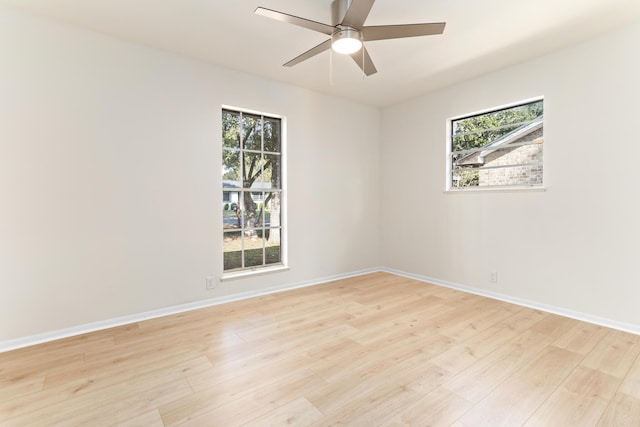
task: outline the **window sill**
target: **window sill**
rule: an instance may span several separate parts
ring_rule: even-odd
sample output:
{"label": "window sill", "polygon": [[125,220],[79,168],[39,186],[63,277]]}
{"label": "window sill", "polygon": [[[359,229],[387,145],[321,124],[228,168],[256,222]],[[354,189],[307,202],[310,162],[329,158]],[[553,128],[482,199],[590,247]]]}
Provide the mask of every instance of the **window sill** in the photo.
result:
{"label": "window sill", "polygon": [[268,274],[286,271],[290,269],[290,267],[283,265],[276,265],[278,266],[251,269],[234,272],[224,273],[220,278],[221,282],[234,280],[267,274]]}
{"label": "window sill", "polygon": [[487,193],[496,192],[500,193],[505,192],[543,192],[547,191],[547,187],[519,187],[516,186],[512,187],[506,187],[500,188],[496,187],[492,188],[477,188],[455,189],[444,190],[444,194],[452,194],[475,193]]}

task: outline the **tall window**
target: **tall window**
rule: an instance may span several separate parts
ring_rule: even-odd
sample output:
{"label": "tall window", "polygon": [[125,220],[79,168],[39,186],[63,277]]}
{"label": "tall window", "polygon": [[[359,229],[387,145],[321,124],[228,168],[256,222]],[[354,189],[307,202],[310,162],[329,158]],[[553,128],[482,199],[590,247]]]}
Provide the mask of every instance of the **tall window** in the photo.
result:
{"label": "tall window", "polygon": [[282,264],[282,164],[282,123],[281,118],[227,109],[222,110],[222,181],[224,272],[249,270]]}
{"label": "tall window", "polygon": [[448,183],[448,190],[461,190],[479,188],[538,187],[543,186],[543,144],[544,140],[543,125],[543,99],[506,108],[498,109],[483,113],[459,118],[451,120],[449,148]]}

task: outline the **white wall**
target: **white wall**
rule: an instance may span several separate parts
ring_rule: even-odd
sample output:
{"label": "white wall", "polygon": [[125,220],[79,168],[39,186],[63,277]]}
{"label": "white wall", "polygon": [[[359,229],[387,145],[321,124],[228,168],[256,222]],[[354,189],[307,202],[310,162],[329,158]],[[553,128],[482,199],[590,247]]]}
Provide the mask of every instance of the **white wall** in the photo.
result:
{"label": "white wall", "polygon": [[[640,200],[637,159],[640,155],[638,132],[640,89],[640,24],[597,37],[584,43],[384,110],[382,127],[383,191],[383,264],[390,268],[475,288],[640,326],[640,284],[638,270],[640,255]],[[485,192],[470,194],[445,194],[446,119],[540,95],[545,96],[545,134],[544,163],[547,192]],[[498,271],[498,285],[490,285],[487,278],[490,270]]]}
{"label": "white wall", "polygon": [[[123,41],[5,9],[0,11],[0,342],[89,323],[200,300],[347,273],[380,265],[380,218],[376,207],[380,194],[380,110],[367,107],[190,60]],[[220,108],[224,104],[283,115],[288,119],[289,223],[289,251],[290,271],[221,283],[215,291],[205,291],[205,277],[222,275]]]}

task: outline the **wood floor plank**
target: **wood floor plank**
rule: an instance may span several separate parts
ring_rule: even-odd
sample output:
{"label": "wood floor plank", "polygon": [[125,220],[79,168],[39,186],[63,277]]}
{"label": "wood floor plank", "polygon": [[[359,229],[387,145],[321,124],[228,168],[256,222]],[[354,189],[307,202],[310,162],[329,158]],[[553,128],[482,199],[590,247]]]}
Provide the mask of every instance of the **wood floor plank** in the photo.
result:
{"label": "wood floor plank", "polygon": [[156,378],[146,377],[139,378],[129,383],[124,383],[101,389],[95,393],[87,393],[68,399],[62,400],[34,411],[30,411],[8,419],[11,425],[19,425],[23,426],[40,425],[74,426],[85,425],[98,425],[106,421],[110,423],[122,422],[129,419],[154,409],[167,402],[171,402],[193,393],[183,375],[177,374],[168,376],[161,376]]}
{"label": "wood floor plank", "polygon": [[[269,359],[251,369],[237,369],[233,367],[229,369],[224,369],[214,362],[212,369],[202,372],[187,373],[186,376],[194,391],[193,394],[166,404],[159,408],[165,423],[176,424],[198,414],[202,415],[219,407],[227,405],[266,388],[271,388],[283,381],[291,378],[295,381],[314,376],[311,367],[313,361],[304,355],[297,354],[293,355],[284,354],[276,358]],[[294,396],[289,400],[293,399],[298,396]]]}
{"label": "wood floor plank", "polygon": [[316,408],[304,397],[300,397],[278,408],[243,425],[243,427],[277,427],[289,425],[294,426],[308,426],[312,424],[323,417],[322,413]]}
{"label": "wood floor plank", "polygon": [[526,423],[525,426],[532,427],[545,427],[551,425],[578,426],[595,426],[605,411],[619,384],[620,379],[593,369],[579,367],[556,389]]}
{"label": "wood floor plank", "polygon": [[619,391],[640,400],[640,354],[636,359],[626,375],[622,384]]}
{"label": "wood floor plank", "polygon": [[407,395],[417,396],[428,393],[446,381],[452,375],[441,368],[429,362],[429,358],[415,354],[396,364],[390,365],[380,359],[380,363],[386,366],[372,366],[353,372],[349,370],[344,370],[336,373],[323,389],[313,390],[306,396],[310,402],[325,414],[331,414],[338,419],[344,411],[351,413],[354,409],[349,409],[344,405],[350,405],[358,409],[374,396],[387,395],[390,386],[393,390],[400,390]]}
{"label": "wood floor plank", "polygon": [[473,404],[445,388],[439,387],[415,402],[398,411],[379,425],[390,427],[399,427],[404,426],[408,427],[419,426],[449,426],[457,420],[466,412],[471,408]]}
{"label": "wood floor plank", "polygon": [[419,355],[399,363],[394,366],[372,372],[368,372],[364,375],[346,373],[343,377],[328,383],[324,390],[314,390],[306,397],[326,416],[313,425],[343,425],[366,426],[377,425],[390,416],[406,407],[437,388],[451,375],[447,372],[432,364],[426,359],[421,360]]}
{"label": "wood floor plank", "polygon": [[557,339],[569,331],[579,323],[577,320],[553,314],[549,314],[539,322],[531,327],[531,330]]}
{"label": "wood floor plank", "polygon": [[75,388],[77,384],[88,383],[95,388],[130,380],[135,377],[155,372],[160,369],[164,370],[181,369],[187,369],[193,359],[200,359],[205,355],[203,351],[186,350],[178,345],[174,347],[166,347],[162,350],[152,350],[145,352],[141,350],[132,352],[122,349],[122,356],[115,355],[86,362],[77,366],[69,366],[56,372],[46,375],[44,386],[44,390],[55,390],[61,387]]}
{"label": "wood floor plank", "polygon": [[157,409],[155,409],[129,419],[111,424],[111,427],[164,427],[164,425]]}
{"label": "wood floor plank", "polygon": [[32,394],[41,391],[43,388],[45,377],[42,375],[36,375],[38,376],[24,377],[8,380],[0,380],[0,402],[11,399],[14,399],[26,395]]}
{"label": "wood floor plank", "polygon": [[517,336],[466,369],[446,382],[443,387],[470,402],[477,403],[527,363],[531,362],[540,352],[549,345],[552,339],[542,334],[528,330]]}
{"label": "wood floor plank", "polygon": [[510,425],[640,425],[640,336],[634,335],[391,274],[379,272],[144,321],[0,354],[0,426],[170,426],[303,425],[397,426],[416,425],[489,426]]}
{"label": "wood floor plank", "polygon": [[395,412],[417,400],[419,398],[419,394],[404,386],[393,383],[388,383],[383,386],[368,389],[358,396],[353,396],[345,405],[341,405],[338,410],[325,412],[325,416],[311,425],[313,427],[345,425],[343,426],[373,426],[377,425],[391,413]]}
{"label": "wood floor plank", "polygon": [[113,396],[126,396],[135,393],[138,388],[143,389],[147,388],[156,389],[163,385],[167,385],[175,382],[187,386],[180,389],[187,394],[191,391],[184,376],[186,372],[195,369],[203,363],[209,363],[205,356],[190,360],[181,360],[170,366],[158,367],[143,373],[132,370],[128,370],[105,377],[100,373],[95,377],[80,378],[68,383],[64,383],[35,394],[22,396],[0,402],[0,421],[2,414],[6,418],[17,418],[33,413],[46,413],[53,408],[58,408],[61,413],[65,412],[67,406],[78,406],[91,407],[93,401],[100,403],[107,402]]}
{"label": "wood floor plank", "polygon": [[[296,354],[291,355],[285,354],[258,356],[251,360],[231,361],[228,365],[212,361],[213,368],[206,371],[185,375],[194,391],[208,390],[213,387],[228,388],[232,396],[238,397],[238,393],[246,393],[251,390],[277,381],[282,377],[292,372],[303,371],[305,375],[311,373],[314,361],[303,354]],[[246,365],[238,367],[243,361]],[[238,385],[237,390],[234,384]]]}
{"label": "wood floor plank", "polygon": [[599,427],[635,427],[640,426],[640,399],[621,393],[617,393],[610,402],[605,412],[596,425]]}
{"label": "wood floor plank", "polygon": [[366,347],[368,351],[360,353],[359,357],[355,358],[347,356],[342,358],[332,357],[324,362],[318,364],[314,369],[316,373],[330,382],[348,375],[358,375],[362,378],[380,372],[394,370],[408,363],[417,363],[430,360],[444,349],[450,346],[451,341],[447,337],[434,336],[427,339],[421,337],[409,335],[391,345],[384,345],[372,344]]}
{"label": "wood floor plank", "polygon": [[550,314],[538,310],[526,309],[518,311],[511,316],[498,323],[496,326],[502,326],[518,332],[523,332],[529,330],[533,326],[550,316]]}
{"label": "wood floor plank", "polygon": [[494,326],[476,334],[463,341],[457,342],[449,349],[434,357],[433,363],[452,373],[458,373],[469,367],[500,347],[505,343],[517,336],[518,332],[512,329],[501,326]]}
{"label": "wood floor plank", "polygon": [[584,366],[599,370],[605,373],[621,378],[625,377],[640,354],[640,336],[633,335],[625,332],[610,330],[607,334],[598,344],[594,349],[585,359]]}
{"label": "wood floor plank", "polygon": [[555,346],[559,348],[563,348],[576,353],[585,354],[585,355],[591,352],[595,347],[607,334],[609,330],[607,328],[597,325],[589,324],[582,322],[577,322],[574,326],[561,335],[553,344]]}
{"label": "wood floor plank", "polygon": [[182,407],[180,411],[173,410],[167,411],[161,406],[160,411],[165,426],[179,425],[184,427],[213,425],[228,426],[238,426],[267,416],[271,412],[285,405],[300,396],[304,396],[308,391],[324,387],[324,381],[312,375],[306,376],[296,373],[291,375],[281,377],[282,379],[265,387],[260,387],[248,393],[243,393],[239,397],[221,405],[214,394],[213,398],[200,400],[201,405],[189,407]]}
{"label": "wood floor plank", "polygon": [[47,360],[36,359],[31,361],[28,357],[24,362],[20,363],[13,362],[2,368],[3,372],[0,376],[0,381],[15,382],[31,377],[45,376],[66,370],[70,368],[77,369],[81,367],[85,361],[85,354],[79,351],[75,351],[72,353],[64,356],[56,355]]}
{"label": "wood floor plank", "polygon": [[504,321],[522,310],[522,308],[502,303],[490,308],[485,307],[470,309],[465,309],[462,313],[458,308],[457,318],[459,319],[454,323],[448,323],[446,326],[438,328],[438,333],[448,336],[457,341],[464,340],[474,337],[478,333],[488,329]]}
{"label": "wood floor plank", "polygon": [[535,360],[525,365],[497,388],[462,417],[460,421],[465,425],[490,427],[501,426],[520,426],[527,420],[566,377],[572,372],[582,359],[581,355],[561,349],[548,346]]}

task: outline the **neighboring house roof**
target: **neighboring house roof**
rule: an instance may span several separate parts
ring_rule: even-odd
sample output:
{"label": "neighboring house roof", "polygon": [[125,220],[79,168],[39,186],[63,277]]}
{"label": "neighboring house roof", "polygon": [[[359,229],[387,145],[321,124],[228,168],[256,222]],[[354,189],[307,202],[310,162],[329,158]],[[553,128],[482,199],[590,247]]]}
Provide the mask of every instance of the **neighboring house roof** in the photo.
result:
{"label": "neighboring house roof", "polygon": [[[226,191],[239,191],[242,187],[240,181],[230,180],[223,180],[223,189]],[[270,190],[272,187],[270,182],[254,182],[251,188],[253,190],[259,191],[262,190]]]}
{"label": "neighboring house roof", "polygon": [[223,189],[240,189],[240,186],[238,181],[227,180],[223,180]]}
{"label": "neighboring house roof", "polygon": [[527,124],[521,126],[497,139],[491,143],[477,149],[476,151],[465,156],[456,161],[454,165],[463,166],[480,165],[484,164],[484,159],[488,154],[501,148],[507,148],[510,146],[522,141],[525,137],[543,127],[543,116],[540,116],[533,121]]}

